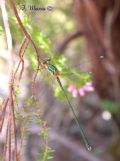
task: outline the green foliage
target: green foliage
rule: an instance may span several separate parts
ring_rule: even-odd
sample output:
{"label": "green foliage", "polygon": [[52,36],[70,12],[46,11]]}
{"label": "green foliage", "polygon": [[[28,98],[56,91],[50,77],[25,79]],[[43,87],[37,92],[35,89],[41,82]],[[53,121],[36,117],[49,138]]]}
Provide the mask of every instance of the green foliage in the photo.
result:
{"label": "green foliage", "polygon": [[45,161],[50,160],[54,157],[51,155],[54,151],[51,147],[45,145],[44,144],[40,150],[40,152],[39,159],[36,161]]}
{"label": "green foliage", "polygon": [[45,161],[49,160],[53,158],[52,155],[52,154],[54,151],[48,144],[48,138],[49,128],[46,127],[46,121],[40,120],[39,121],[41,125],[41,129],[39,133],[38,132],[39,136],[41,136],[43,138],[45,143],[41,146],[39,155],[38,159],[39,158],[37,161]]}
{"label": "green foliage", "polygon": [[50,47],[50,41],[47,36],[35,28],[36,29],[33,29],[32,35],[35,41],[38,45],[37,45],[40,49],[46,53],[50,52],[51,48]]}
{"label": "green foliage", "polygon": [[102,100],[100,104],[101,104],[101,107],[105,109],[106,110],[107,110],[112,113],[116,113],[118,110],[120,106],[120,104],[117,103],[109,100]]}
{"label": "green foliage", "polygon": [[60,72],[60,76],[63,77],[64,77],[69,80],[70,80],[70,82],[74,84],[75,82],[76,86],[78,85],[79,87],[82,86],[87,82],[91,81],[91,76],[88,72],[80,71],[80,70],[73,67],[70,67],[70,65],[67,58],[63,55],[62,56],[58,56],[54,58],[53,62],[57,68],[58,68]]}
{"label": "green foliage", "polygon": [[[49,160],[53,158],[52,155],[54,151],[48,144],[48,134],[50,129],[46,127],[47,123],[47,122],[40,118],[39,113],[40,113],[37,108],[37,106],[37,104],[35,105],[36,101],[35,103],[32,99],[28,98],[28,100],[26,104],[26,109],[22,108],[19,108],[21,109],[15,111],[15,117],[17,121],[21,126],[20,125],[22,139],[23,139],[30,134],[31,130],[32,127],[30,127],[34,125],[32,124],[36,124],[41,127],[39,132],[37,133],[39,137],[43,139],[43,143],[41,140],[41,145],[39,149],[39,152],[37,161],[45,161]],[[27,107],[31,106],[31,104],[32,104],[34,108],[35,107],[34,109],[30,108],[27,111]]]}

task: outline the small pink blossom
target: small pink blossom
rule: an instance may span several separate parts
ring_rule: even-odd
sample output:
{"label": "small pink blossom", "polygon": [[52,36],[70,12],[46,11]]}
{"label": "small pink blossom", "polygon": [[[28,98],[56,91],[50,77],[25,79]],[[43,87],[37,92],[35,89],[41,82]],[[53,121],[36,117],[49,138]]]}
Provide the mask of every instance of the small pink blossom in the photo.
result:
{"label": "small pink blossom", "polygon": [[72,92],[72,96],[75,97],[77,97],[78,93],[78,90],[76,89],[75,88]]}
{"label": "small pink blossom", "polygon": [[87,82],[86,85],[88,86],[92,86],[92,82]]}
{"label": "small pink blossom", "polygon": [[72,85],[70,85],[68,88],[68,92],[71,92],[76,88]]}
{"label": "small pink blossom", "polygon": [[90,92],[94,91],[94,87],[93,87],[91,82],[87,82],[83,87],[86,92]]}
{"label": "small pink blossom", "polygon": [[79,91],[78,89],[80,96],[84,96],[85,94],[84,88],[79,88]]}
{"label": "small pink blossom", "polygon": [[94,86],[93,88],[92,82],[87,82],[86,84],[78,89],[73,86],[75,85],[71,85],[68,87],[68,91],[71,92],[73,97],[77,97],[78,96],[78,92],[80,96],[84,96],[86,92],[90,92],[94,91]]}
{"label": "small pink blossom", "polygon": [[94,91],[94,87],[90,86],[91,87],[87,87],[86,91],[90,92]]}

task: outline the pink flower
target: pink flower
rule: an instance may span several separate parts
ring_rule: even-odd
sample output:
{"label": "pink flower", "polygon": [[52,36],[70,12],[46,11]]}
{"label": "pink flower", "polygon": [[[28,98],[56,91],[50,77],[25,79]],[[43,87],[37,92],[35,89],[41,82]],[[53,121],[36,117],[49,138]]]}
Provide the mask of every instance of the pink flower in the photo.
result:
{"label": "pink flower", "polygon": [[91,82],[87,82],[83,87],[86,92],[89,92],[94,91],[94,87],[93,87]]}
{"label": "pink flower", "polygon": [[83,88],[81,88],[77,91],[79,91],[80,96],[84,96],[85,94],[85,92]]}
{"label": "pink flower", "polygon": [[68,88],[68,92],[71,92],[76,88],[72,85],[70,85]]}
{"label": "pink flower", "polygon": [[76,89],[75,88],[72,92],[72,96],[75,97],[77,97],[78,93],[78,90]]}
{"label": "pink flower", "polygon": [[87,82],[86,84],[78,89],[75,88],[74,85],[70,85],[68,88],[68,92],[71,92],[73,97],[77,97],[78,96],[78,92],[80,96],[84,96],[86,92],[90,92],[94,91],[94,87],[92,86],[92,82]]}
{"label": "pink flower", "polygon": [[87,87],[86,91],[90,92],[94,91],[94,87],[90,86],[91,87]]}
{"label": "pink flower", "polygon": [[87,82],[86,85],[88,86],[92,86],[92,82]]}

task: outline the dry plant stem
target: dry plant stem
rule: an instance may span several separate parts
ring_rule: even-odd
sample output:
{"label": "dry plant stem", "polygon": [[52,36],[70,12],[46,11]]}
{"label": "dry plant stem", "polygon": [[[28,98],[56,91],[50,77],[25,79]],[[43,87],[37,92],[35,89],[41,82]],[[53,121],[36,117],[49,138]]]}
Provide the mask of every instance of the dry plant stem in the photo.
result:
{"label": "dry plant stem", "polygon": [[10,118],[9,116],[7,123],[6,136],[4,147],[3,151],[2,160],[2,161],[6,161],[6,155],[8,147],[7,145],[8,143],[9,129],[10,125],[9,121],[10,121],[9,117]]}
{"label": "dry plant stem", "polygon": [[35,44],[29,33],[27,31],[22,23],[22,22],[19,16],[16,8],[13,0],[9,0],[11,5],[14,12],[14,14],[23,32],[25,36],[26,36],[33,46],[36,52],[38,61],[38,69],[39,67],[40,62],[39,57],[39,53]]}
{"label": "dry plant stem", "polygon": [[21,80],[23,71],[24,71],[24,61],[23,57],[26,49],[28,45],[29,41],[25,36],[23,40],[23,41],[19,50],[19,56],[20,60],[16,69],[14,73],[14,80],[20,66],[20,64],[22,64],[22,68],[20,72],[19,78],[19,82]]}
{"label": "dry plant stem", "polygon": [[11,151],[11,116],[9,119],[9,130],[8,143],[8,150],[9,148],[8,156],[8,160],[11,161],[12,152]]}
{"label": "dry plant stem", "polygon": [[24,34],[29,40],[32,44],[36,52],[38,60],[39,62],[39,53],[35,44],[29,33],[27,32],[24,26],[21,21],[20,17],[19,16],[16,8],[13,0],[9,0],[12,8],[14,12],[14,14],[22,30]]}
{"label": "dry plant stem", "polygon": [[[26,49],[28,45],[29,41],[27,37],[24,37],[24,38],[20,47],[19,52],[19,56],[20,60],[14,73],[14,80],[12,81],[14,81],[19,68],[22,63],[22,67],[19,75],[19,80],[18,84],[20,81],[21,80],[24,69],[24,61],[23,57]],[[20,153],[22,152],[20,152],[22,148],[22,139],[21,142],[21,146],[19,151],[17,155],[18,155],[18,158],[16,159],[21,160],[19,159],[20,157]],[[15,91],[13,91],[14,97],[16,98],[17,97],[15,93]],[[19,88],[19,83],[18,85]]]}
{"label": "dry plant stem", "polygon": [[21,62],[22,64],[22,68],[20,72],[19,81],[21,80],[24,69],[24,61],[23,57],[25,52],[26,47],[27,48],[29,41],[28,39],[25,39],[25,44],[22,52],[20,54],[19,52]]}
{"label": "dry plant stem", "polygon": [[[7,12],[5,6],[5,0],[1,0],[2,17],[3,19],[5,29],[6,33],[7,44],[9,53],[9,70],[10,68],[9,75],[9,99],[8,103],[9,109],[8,109],[10,113],[10,117],[8,123],[7,131],[6,136],[7,136],[6,140],[6,144],[9,144],[8,148],[9,154],[9,159],[10,161],[11,153],[11,124],[13,124],[13,128],[14,140],[15,148],[14,146],[15,154],[15,160],[17,161],[17,147],[16,130],[16,126],[15,121],[14,110],[13,93],[13,84],[14,80],[13,71],[13,64],[12,51],[11,53],[12,49],[12,38],[9,25],[8,21],[8,17]],[[5,149],[5,154],[6,152],[6,147]],[[9,136],[9,140],[8,138]]]}
{"label": "dry plant stem", "polygon": [[[9,108],[11,111],[11,118],[13,126],[14,141],[14,146],[15,156],[15,160],[17,161],[18,160],[17,157],[17,143],[16,130],[15,116],[14,113],[14,108],[13,95],[13,87],[12,82],[9,88]],[[11,80],[13,80],[13,73],[11,73]]]}
{"label": "dry plant stem", "polygon": [[7,98],[3,103],[2,113],[0,117],[0,134],[2,131],[3,125],[5,117],[6,110],[9,98]]}
{"label": "dry plant stem", "polygon": [[23,54],[24,54],[23,50],[26,38],[26,36],[23,40],[23,41],[19,50],[19,56],[20,60],[14,73],[14,80],[19,68],[22,61],[21,59],[23,59]]}

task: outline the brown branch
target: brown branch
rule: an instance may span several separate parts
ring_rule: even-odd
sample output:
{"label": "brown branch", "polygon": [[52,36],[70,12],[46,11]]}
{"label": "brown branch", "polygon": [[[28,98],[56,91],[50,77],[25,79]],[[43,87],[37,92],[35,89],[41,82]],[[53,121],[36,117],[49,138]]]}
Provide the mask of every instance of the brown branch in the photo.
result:
{"label": "brown branch", "polygon": [[73,33],[66,36],[64,39],[60,44],[61,45],[58,45],[57,49],[59,52],[63,52],[68,44],[75,39],[81,37],[79,36],[83,36],[85,34],[81,31],[77,31]]}

